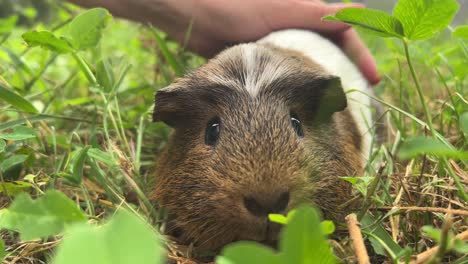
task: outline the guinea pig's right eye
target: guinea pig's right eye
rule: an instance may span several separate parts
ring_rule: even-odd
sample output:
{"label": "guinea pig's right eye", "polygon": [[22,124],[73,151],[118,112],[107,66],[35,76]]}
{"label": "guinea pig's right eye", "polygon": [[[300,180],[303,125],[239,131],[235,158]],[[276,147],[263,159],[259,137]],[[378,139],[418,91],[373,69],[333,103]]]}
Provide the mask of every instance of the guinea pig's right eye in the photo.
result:
{"label": "guinea pig's right eye", "polygon": [[291,124],[294,130],[299,137],[303,137],[304,135],[301,122],[296,114],[291,113],[290,117],[291,119]]}
{"label": "guinea pig's right eye", "polygon": [[205,144],[207,145],[214,146],[217,142],[219,137],[220,131],[220,121],[219,117],[215,117],[208,122],[205,133]]}

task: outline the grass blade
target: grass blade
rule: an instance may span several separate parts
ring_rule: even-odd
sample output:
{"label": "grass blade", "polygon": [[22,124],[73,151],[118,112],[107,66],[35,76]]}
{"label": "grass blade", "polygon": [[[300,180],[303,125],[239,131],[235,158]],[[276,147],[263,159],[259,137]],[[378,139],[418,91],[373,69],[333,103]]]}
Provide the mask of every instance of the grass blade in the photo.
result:
{"label": "grass blade", "polygon": [[150,28],[151,32],[152,32],[155,39],[159,48],[160,48],[161,52],[166,60],[169,64],[176,74],[178,76],[183,76],[184,72],[184,69],[176,58],[169,50],[166,44],[166,43],[159,34],[155,28],[151,27]]}
{"label": "grass blade", "polygon": [[38,110],[27,100],[21,96],[8,89],[1,84],[0,85],[0,99],[2,99],[10,104],[15,107],[26,112],[31,113],[38,113]]}

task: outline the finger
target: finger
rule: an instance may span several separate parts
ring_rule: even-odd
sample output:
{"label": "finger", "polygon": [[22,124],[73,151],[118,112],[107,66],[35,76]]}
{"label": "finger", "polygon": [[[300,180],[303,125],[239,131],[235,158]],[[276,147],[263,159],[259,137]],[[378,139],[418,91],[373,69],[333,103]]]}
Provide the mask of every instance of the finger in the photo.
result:
{"label": "finger", "polygon": [[342,22],[330,21],[322,21],[322,17],[334,14],[338,11],[344,8],[355,7],[363,7],[363,4],[345,4],[341,3],[333,4],[326,4],[321,2],[309,1],[294,1],[282,1],[283,6],[280,13],[278,10],[271,10],[272,14],[277,13],[277,15],[272,15],[269,19],[270,24],[274,30],[289,28],[299,28],[308,29],[323,33],[334,33],[348,29],[350,26]]}
{"label": "finger", "polygon": [[379,76],[376,63],[372,55],[366,45],[362,41],[357,33],[354,29],[349,29],[334,36],[330,37],[335,40],[336,44],[340,46],[347,55],[358,67],[366,79],[373,85],[374,85],[380,82],[380,76]]}
{"label": "finger", "polygon": [[[206,37],[206,36],[202,37],[202,38],[194,36],[195,37],[192,37],[187,41],[186,46],[189,50],[193,51],[201,55],[206,58],[211,58],[228,46],[229,45],[221,41]],[[182,41],[178,40],[180,44]]]}

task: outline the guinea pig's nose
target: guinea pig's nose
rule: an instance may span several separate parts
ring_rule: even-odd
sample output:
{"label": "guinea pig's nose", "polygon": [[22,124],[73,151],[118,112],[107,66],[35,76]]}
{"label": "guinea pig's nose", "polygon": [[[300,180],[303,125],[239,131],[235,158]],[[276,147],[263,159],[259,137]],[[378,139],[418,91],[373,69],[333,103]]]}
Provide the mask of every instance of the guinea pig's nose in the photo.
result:
{"label": "guinea pig's nose", "polygon": [[276,198],[272,199],[256,199],[253,197],[244,197],[244,205],[247,210],[252,214],[256,216],[266,216],[271,213],[280,213],[284,211],[287,207],[289,202],[290,196],[289,192],[284,192],[279,195],[271,195]]}

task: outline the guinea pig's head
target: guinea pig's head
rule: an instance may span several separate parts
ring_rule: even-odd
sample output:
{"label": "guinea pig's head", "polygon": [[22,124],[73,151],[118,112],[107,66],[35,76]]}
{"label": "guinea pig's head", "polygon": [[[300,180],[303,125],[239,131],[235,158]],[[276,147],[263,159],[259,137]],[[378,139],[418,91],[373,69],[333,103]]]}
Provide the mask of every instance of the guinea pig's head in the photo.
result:
{"label": "guinea pig's head", "polygon": [[243,44],[228,49],[196,70],[157,92],[153,117],[155,121],[162,121],[175,129],[164,152],[158,160],[155,196],[160,205],[168,210],[170,215],[169,232],[174,232],[183,242],[194,242],[198,248],[216,250],[228,243],[238,240],[254,240],[270,244],[276,242],[279,226],[268,221],[268,214],[275,213],[285,214],[300,203],[321,203],[317,199],[325,199],[331,208],[341,192],[346,192],[336,178],[351,172],[353,166],[339,163],[341,158],[336,122],[332,117],[335,112],[343,111],[348,103],[338,78],[329,74],[313,62],[293,52],[267,45],[255,44]]}

